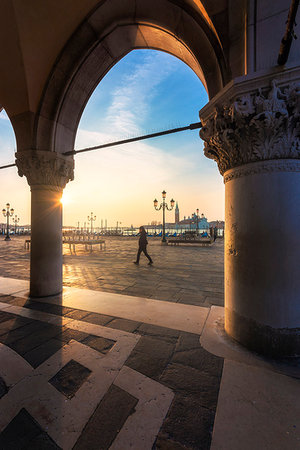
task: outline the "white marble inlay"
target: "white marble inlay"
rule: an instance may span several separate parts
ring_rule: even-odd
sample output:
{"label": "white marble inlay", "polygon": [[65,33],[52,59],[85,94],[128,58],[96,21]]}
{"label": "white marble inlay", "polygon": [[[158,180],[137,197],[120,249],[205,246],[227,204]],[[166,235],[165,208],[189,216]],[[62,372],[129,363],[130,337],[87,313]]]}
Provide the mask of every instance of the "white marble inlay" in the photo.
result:
{"label": "white marble inlay", "polygon": [[[197,334],[201,334],[209,311],[209,308],[163,301],[106,292],[81,289],[68,287],[64,289],[62,296],[47,297],[46,302],[60,305],[72,308],[113,316],[168,328]],[[14,287],[12,279],[0,277],[0,293],[4,289],[6,294],[10,290],[15,296],[28,298],[28,281],[15,280],[17,285]],[[9,287],[3,288],[7,280],[10,280]],[[36,301],[45,302],[44,298],[35,298]],[[19,289],[23,282],[23,290]]]}
{"label": "white marble inlay", "polygon": [[110,448],[113,450],[128,450],[136,449],[151,450],[155,439],[157,435],[174,397],[173,392],[168,388],[128,367],[124,366],[113,383],[129,393],[133,396],[139,399],[139,401],[135,408],[135,413],[128,417],[123,427]]}

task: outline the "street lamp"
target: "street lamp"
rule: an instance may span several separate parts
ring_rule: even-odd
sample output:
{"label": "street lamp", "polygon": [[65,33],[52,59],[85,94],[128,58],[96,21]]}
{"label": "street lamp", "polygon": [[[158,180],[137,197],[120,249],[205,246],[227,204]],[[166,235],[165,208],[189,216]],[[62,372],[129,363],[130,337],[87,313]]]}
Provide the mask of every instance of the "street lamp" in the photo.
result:
{"label": "street lamp", "polygon": [[10,205],[8,202],[6,205],[6,210],[5,207],[2,211],[4,217],[7,217],[7,227],[5,240],[7,241],[12,239],[10,237],[9,234],[9,217],[12,217],[14,213],[14,209],[12,207],[10,210]]}
{"label": "street lamp", "polygon": [[166,198],[166,191],[162,191],[162,198],[163,200],[159,207],[158,206],[158,200],[156,199],[153,201],[154,205],[154,207],[158,212],[161,208],[163,211],[163,219],[162,238],[162,243],[166,243],[165,232],[165,209],[169,210],[170,211],[173,209],[175,202],[173,199],[171,199],[170,204],[170,209],[168,206],[165,200]]}
{"label": "street lamp", "polygon": [[88,216],[88,221],[91,222],[91,235],[93,232],[93,221],[97,220],[96,219],[96,216],[93,216],[93,212],[91,212],[91,216]]}
{"label": "street lamp", "polygon": [[196,212],[196,236],[198,236],[198,226],[199,214],[199,210],[197,207]]}
{"label": "street lamp", "polygon": [[19,224],[20,218],[16,217],[18,216],[16,214],[15,216],[12,220],[15,226],[15,233],[16,235],[17,226],[18,222]]}

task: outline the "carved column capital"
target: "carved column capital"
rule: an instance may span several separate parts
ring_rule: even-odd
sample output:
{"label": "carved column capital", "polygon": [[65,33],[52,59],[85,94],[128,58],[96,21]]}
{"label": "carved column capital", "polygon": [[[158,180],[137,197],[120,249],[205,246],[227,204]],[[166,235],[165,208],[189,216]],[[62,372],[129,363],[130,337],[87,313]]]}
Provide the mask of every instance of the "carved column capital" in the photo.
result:
{"label": "carved column capital", "polygon": [[31,150],[27,151],[16,152],[16,163],[19,176],[26,176],[28,183],[32,188],[39,189],[47,189],[61,191],[66,185],[70,181],[74,179],[74,161],[72,157],[68,156],[68,157],[55,152],[45,151],[38,151]]}
{"label": "carved column capital", "polygon": [[222,175],[229,169],[253,162],[284,159],[300,159],[300,82],[290,76],[287,81],[283,75],[277,74],[278,78],[268,77],[257,78],[257,84],[253,79],[239,83],[232,83],[227,89],[200,111],[200,116],[203,126],[200,132],[200,136],[204,141],[204,152],[206,156],[216,161]]}

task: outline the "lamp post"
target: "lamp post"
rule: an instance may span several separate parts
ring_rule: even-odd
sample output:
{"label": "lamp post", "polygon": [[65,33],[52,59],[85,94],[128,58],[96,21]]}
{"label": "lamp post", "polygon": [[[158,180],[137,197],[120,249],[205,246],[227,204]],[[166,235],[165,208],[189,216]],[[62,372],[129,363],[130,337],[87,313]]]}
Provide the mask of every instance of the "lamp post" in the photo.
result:
{"label": "lamp post", "polygon": [[14,209],[12,208],[10,208],[10,204],[8,202],[6,205],[6,210],[5,208],[2,210],[3,216],[7,218],[7,227],[5,240],[7,241],[12,239],[10,237],[9,234],[9,217],[12,217],[14,213]]}
{"label": "lamp post", "polygon": [[18,224],[20,220],[21,219],[16,216],[18,215],[15,215],[15,216],[12,220],[15,226],[15,233],[16,235],[17,228],[17,224]]}
{"label": "lamp post", "polygon": [[156,198],[154,201],[154,207],[158,212],[161,208],[163,211],[163,219],[162,238],[162,243],[164,244],[166,243],[165,230],[165,209],[169,210],[170,211],[173,209],[175,202],[172,198],[170,202],[170,207],[169,209],[168,205],[165,200],[166,198],[166,191],[162,191],[162,202],[158,208],[158,202]]}
{"label": "lamp post", "polygon": [[88,216],[88,221],[91,222],[91,235],[93,232],[93,221],[97,220],[96,219],[96,216],[93,216],[93,212],[91,212],[91,216]]}

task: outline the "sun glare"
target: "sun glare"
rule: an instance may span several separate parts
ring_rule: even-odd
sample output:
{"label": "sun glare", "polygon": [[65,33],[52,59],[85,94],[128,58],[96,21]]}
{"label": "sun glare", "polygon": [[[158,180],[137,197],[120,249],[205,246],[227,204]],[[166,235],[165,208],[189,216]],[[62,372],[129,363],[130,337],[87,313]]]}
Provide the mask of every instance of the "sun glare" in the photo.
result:
{"label": "sun glare", "polygon": [[64,192],[61,198],[61,200],[60,200],[62,205],[65,206],[65,205],[70,203],[70,200],[68,194],[67,196],[65,192]]}

